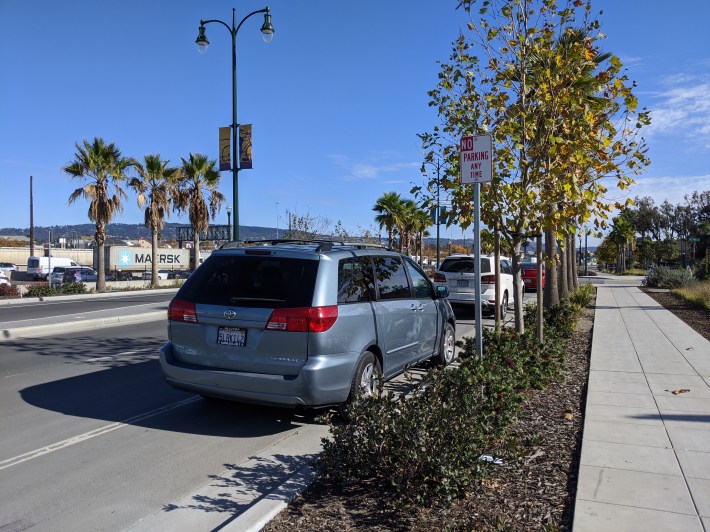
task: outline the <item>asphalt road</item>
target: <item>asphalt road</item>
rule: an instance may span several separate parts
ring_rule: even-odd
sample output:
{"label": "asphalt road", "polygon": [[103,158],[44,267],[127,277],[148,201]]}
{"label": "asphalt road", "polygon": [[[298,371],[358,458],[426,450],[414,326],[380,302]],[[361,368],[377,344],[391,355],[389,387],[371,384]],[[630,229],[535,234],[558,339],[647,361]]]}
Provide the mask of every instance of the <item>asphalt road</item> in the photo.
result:
{"label": "asphalt road", "polygon": [[[0,374],[0,442],[0,530],[122,530],[156,518],[181,499],[209,483],[216,476],[242,491],[242,500],[251,500],[248,494],[272,487],[278,473],[267,469],[288,466],[287,462],[242,470],[248,459],[307,425],[323,430],[311,414],[285,409],[264,408],[209,401],[190,394],[173,390],[162,380],[156,354],[166,337],[164,324],[155,322],[140,326],[118,327],[54,337],[4,342]],[[229,519],[239,506],[239,498],[226,501],[216,496],[196,498],[184,506],[201,506],[214,521],[207,530]]]}

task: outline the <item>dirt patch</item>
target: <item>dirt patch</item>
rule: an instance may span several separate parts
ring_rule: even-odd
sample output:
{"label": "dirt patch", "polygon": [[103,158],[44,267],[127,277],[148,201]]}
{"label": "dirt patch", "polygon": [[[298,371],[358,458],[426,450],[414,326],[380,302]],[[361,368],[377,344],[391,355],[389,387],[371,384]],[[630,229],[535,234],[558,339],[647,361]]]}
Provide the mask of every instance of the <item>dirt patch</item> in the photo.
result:
{"label": "dirt patch", "polygon": [[695,304],[687,302],[680,296],[669,291],[664,291],[644,288],[643,291],[687,324],[706,339],[710,340],[710,311]]}

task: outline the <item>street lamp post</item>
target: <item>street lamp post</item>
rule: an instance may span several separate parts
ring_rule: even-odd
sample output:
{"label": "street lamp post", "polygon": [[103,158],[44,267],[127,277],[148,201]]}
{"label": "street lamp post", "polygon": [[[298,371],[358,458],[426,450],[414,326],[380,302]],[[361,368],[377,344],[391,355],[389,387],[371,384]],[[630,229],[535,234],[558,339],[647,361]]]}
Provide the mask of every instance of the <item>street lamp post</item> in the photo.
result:
{"label": "street lamp post", "polygon": [[279,237],[279,202],[275,202],[276,208],[276,238],[278,241]]}
{"label": "street lamp post", "polygon": [[231,206],[227,205],[226,209],[228,220],[228,237],[230,241],[233,241],[232,237],[233,233],[232,234],[231,216],[232,210]]}
{"label": "street lamp post", "polygon": [[[434,163],[436,170],[436,210],[434,218],[436,226],[436,269],[438,269],[440,264],[440,187],[441,183],[440,178],[441,161],[437,159]],[[425,163],[422,163],[421,170],[422,175],[426,178],[429,178],[425,167]]]}
{"label": "street lamp post", "polygon": [[238,154],[237,88],[236,51],[236,36],[243,23],[252,16],[259,13],[264,13],[264,22],[261,29],[265,42],[270,42],[273,37],[274,31],[268,6],[266,8],[249,13],[235,27],[235,9],[233,13],[231,27],[223,21],[214,19],[206,20],[200,20],[199,32],[196,42],[199,53],[205,53],[209,44],[205,31],[205,25],[212,23],[222,24],[230,33],[232,40],[232,136],[232,156],[233,192],[234,220],[232,232],[233,240],[239,240],[238,174],[239,170],[237,158]]}

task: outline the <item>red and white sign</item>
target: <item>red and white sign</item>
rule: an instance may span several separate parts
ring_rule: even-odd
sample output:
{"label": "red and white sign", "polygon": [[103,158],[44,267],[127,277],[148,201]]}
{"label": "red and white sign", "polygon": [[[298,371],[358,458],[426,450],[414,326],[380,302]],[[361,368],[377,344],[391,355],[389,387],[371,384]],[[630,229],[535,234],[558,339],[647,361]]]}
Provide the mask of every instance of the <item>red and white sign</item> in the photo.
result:
{"label": "red and white sign", "polygon": [[492,179],[492,143],[491,136],[487,134],[485,135],[467,136],[461,138],[460,145],[460,175],[462,184],[472,184],[490,182]]}

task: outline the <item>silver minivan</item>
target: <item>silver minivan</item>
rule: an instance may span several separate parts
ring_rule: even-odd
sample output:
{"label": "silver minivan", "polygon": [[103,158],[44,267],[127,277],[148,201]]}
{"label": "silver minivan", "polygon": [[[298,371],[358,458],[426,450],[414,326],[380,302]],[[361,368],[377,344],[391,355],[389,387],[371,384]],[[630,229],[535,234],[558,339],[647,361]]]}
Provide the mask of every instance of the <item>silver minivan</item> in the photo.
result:
{"label": "silver minivan", "polygon": [[215,252],[188,278],[168,307],[168,343],[161,349],[160,362],[165,378],[172,386],[207,396],[264,404],[313,407],[346,404],[359,396],[374,393],[380,379],[387,380],[401,373],[410,365],[432,358],[444,366],[453,360],[455,351],[455,318],[444,286],[437,290],[419,266],[409,258],[380,246],[324,241],[273,241],[250,244],[230,244]]}

